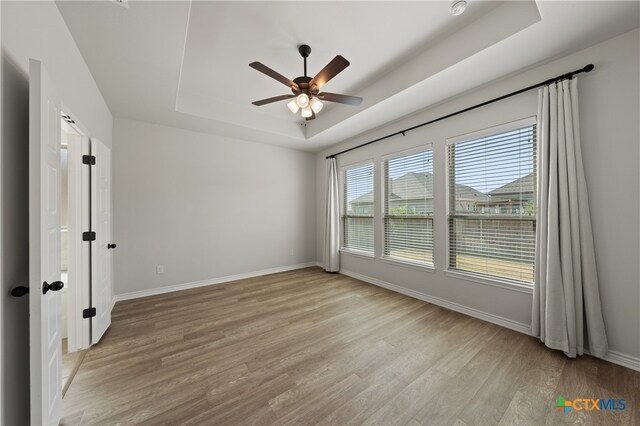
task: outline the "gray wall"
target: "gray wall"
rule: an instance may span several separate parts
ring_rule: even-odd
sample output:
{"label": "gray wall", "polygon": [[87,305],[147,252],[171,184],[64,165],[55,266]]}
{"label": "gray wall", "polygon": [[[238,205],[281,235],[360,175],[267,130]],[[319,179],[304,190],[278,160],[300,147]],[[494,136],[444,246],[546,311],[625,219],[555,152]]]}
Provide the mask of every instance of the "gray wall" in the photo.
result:
{"label": "gray wall", "polygon": [[3,400],[4,418],[0,420],[0,425],[28,424],[29,408],[29,395],[28,298],[15,299],[8,296],[11,287],[28,284],[28,62],[30,57],[43,61],[62,98],[66,109],[81,123],[89,136],[96,136],[111,146],[112,117],[73,39],[53,2],[9,2],[1,1],[2,50],[1,54],[2,76],[2,146],[1,231],[2,257],[0,303],[2,303],[2,328],[4,335],[1,372],[3,386]]}
{"label": "gray wall", "polygon": [[[592,218],[603,310],[612,353],[619,358],[631,357],[640,362],[640,269],[640,189],[639,158],[640,132],[638,126],[640,111],[639,63],[640,31],[635,30],[613,39],[485,87],[356,138],[339,144],[317,155],[317,257],[321,262],[323,254],[322,246],[325,187],[325,159],[326,155],[419,123],[592,63],[596,66],[595,72],[579,76],[582,144]],[[429,143],[434,145],[434,182],[435,214],[434,227],[436,272],[426,272],[359,256],[341,254],[342,269],[391,284],[415,294],[435,297],[457,306],[513,325],[524,331],[530,323],[532,295],[527,292],[465,280],[446,272],[446,234],[445,139],[511,121],[537,115],[537,92],[533,91],[409,133],[404,137],[397,137],[339,156],[339,167],[372,159],[377,163],[381,156]],[[382,253],[382,226],[377,226],[377,252]],[[380,168],[376,165],[376,197],[380,200]]]}
{"label": "gray wall", "polygon": [[[114,217],[114,239],[119,247],[114,253],[116,295],[150,290],[315,261],[315,154],[123,119],[116,119],[114,127],[113,180]],[[164,265],[164,274],[156,274],[156,265]]]}

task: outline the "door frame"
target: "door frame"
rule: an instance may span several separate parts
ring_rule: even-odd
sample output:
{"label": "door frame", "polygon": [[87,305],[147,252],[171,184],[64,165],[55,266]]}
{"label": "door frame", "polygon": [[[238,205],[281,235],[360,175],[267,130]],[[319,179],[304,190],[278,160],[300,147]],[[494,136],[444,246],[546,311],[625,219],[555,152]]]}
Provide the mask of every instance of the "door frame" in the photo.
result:
{"label": "door frame", "polygon": [[[0,379],[0,424],[6,424],[4,413],[4,376],[4,364],[3,355],[5,350],[3,326],[0,325],[0,375],[3,379]],[[2,173],[0,173],[0,259],[2,259],[3,248],[2,237],[2,229],[3,225],[2,218]],[[2,149],[3,151],[2,135],[3,127],[1,110],[2,108],[2,96],[1,83],[0,86],[0,166],[2,163]],[[3,295],[0,299],[0,322],[4,322],[4,306],[6,295]],[[2,263],[0,260],[0,289],[4,289],[4,284],[2,281]],[[0,46],[1,44],[1,21],[2,23],[1,14],[2,6],[0,9]],[[0,65],[0,83],[2,80],[2,68]]]}
{"label": "door frame", "polygon": [[[4,331],[3,326],[0,326],[0,424],[7,424],[4,420],[4,364],[3,355],[5,350],[4,343]],[[3,248],[2,239],[2,173],[0,173],[0,259],[2,259]],[[2,84],[0,84],[0,166],[2,163],[2,129]],[[3,295],[0,299],[0,322],[4,322],[4,299],[7,297]],[[2,8],[0,4],[0,47],[2,44]],[[0,289],[4,289],[4,282],[2,282],[2,263],[0,260]],[[2,80],[2,72],[1,57],[0,60],[0,83]]]}

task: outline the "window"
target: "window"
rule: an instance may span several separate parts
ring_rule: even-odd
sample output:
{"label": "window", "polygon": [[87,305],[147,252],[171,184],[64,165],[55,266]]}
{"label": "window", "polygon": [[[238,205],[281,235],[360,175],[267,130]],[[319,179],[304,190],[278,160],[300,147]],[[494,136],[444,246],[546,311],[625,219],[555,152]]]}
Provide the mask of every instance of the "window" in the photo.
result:
{"label": "window", "polygon": [[427,150],[390,159],[383,162],[385,187],[384,214],[385,242],[384,247],[385,255],[391,258],[424,263],[433,266],[433,157],[432,150]]}
{"label": "window", "polygon": [[449,269],[480,274],[529,284],[533,282],[536,220],[536,130],[533,119],[518,123],[509,129],[478,138],[459,141],[448,145],[449,249]]}
{"label": "window", "polygon": [[374,217],[373,164],[368,164],[347,169],[344,176],[344,201],[345,210],[343,218],[343,248],[365,252],[373,254],[374,250]]}

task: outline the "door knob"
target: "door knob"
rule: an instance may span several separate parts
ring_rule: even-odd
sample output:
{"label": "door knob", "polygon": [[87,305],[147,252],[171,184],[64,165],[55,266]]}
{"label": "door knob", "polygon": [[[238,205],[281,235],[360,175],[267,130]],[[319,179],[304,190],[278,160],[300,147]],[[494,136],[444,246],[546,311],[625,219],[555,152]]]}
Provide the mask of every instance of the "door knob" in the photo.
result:
{"label": "door knob", "polygon": [[64,283],[61,281],[57,281],[53,282],[50,284],[45,281],[43,284],[43,288],[42,290],[43,294],[46,294],[49,290],[53,291],[57,291],[61,290],[64,286]]}
{"label": "door knob", "polygon": [[112,243],[110,243],[107,245],[107,249],[115,249],[117,247],[116,244]]}
{"label": "door knob", "polygon": [[13,288],[10,293],[12,297],[21,297],[29,293],[29,288],[24,286],[20,286]]}

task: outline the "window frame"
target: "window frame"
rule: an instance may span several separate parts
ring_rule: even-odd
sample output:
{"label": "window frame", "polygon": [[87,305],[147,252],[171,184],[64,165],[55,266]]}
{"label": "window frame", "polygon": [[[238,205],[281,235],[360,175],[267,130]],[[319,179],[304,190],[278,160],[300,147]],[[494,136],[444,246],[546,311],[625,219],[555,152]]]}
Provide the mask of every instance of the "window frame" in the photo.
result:
{"label": "window frame", "polygon": [[[353,255],[369,259],[375,259],[375,253],[376,242],[375,233],[375,178],[376,180],[375,162],[373,158],[368,159],[347,164],[340,166],[339,186],[340,202],[341,206],[340,211],[340,252],[346,254]],[[372,179],[373,185],[372,189],[373,193],[373,200],[372,204],[373,208],[371,218],[374,226],[372,234],[373,244],[373,249],[371,252],[347,247],[344,246],[345,238],[345,232],[346,228],[345,223],[347,208],[346,179],[346,172],[351,169],[367,166],[371,165],[373,174]]]}
{"label": "window frame", "polygon": [[[379,259],[385,262],[402,266],[426,270],[432,272],[436,270],[435,259],[435,252],[436,230],[435,221],[436,213],[435,190],[435,175],[436,171],[435,160],[435,151],[433,143],[426,143],[411,148],[391,153],[381,156],[379,161],[380,165],[381,175],[379,179],[381,191],[380,209],[381,213],[380,219],[382,230],[382,250]],[[386,205],[387,189],[385,167],[385,163],[391,160],[427,151],[431,151],[432,173],[434,180],[432,184],[433,202],[433,213],[424,219],[431,219],[432,225],[432,240],[433,250],[431,263],[400,258],[386,255],[386,246],[387,242],[386,233]]]}
{"label": "window frame", "polygon": [[[449,276],[479,283],[528,293],[532,293],[534,284],[493,275],[477,272],[451,268],[451,229],[450,225],[451,211],[450,151],[449,147],[456,144],[510,131],[529,126],[538,126],[537,116],[531,116],[521,119],[452,137],[445,140],[445,181],[446,188],[445,192],[446,208],[445,220],[446,224],[446,261],[445,274]],[[538,173],[538,150],[539,146],[537,128],[536,135],[533,170],[536,174],[536,181]],[[536,182],[535,194],[536,200],[539,192],[539,187]],[[536,226],[539,216],[537,209],[534,219]],[[537,235],[535,235],[534,250],[538,247]],[[534,280],[536,266],[534,258]]]}

